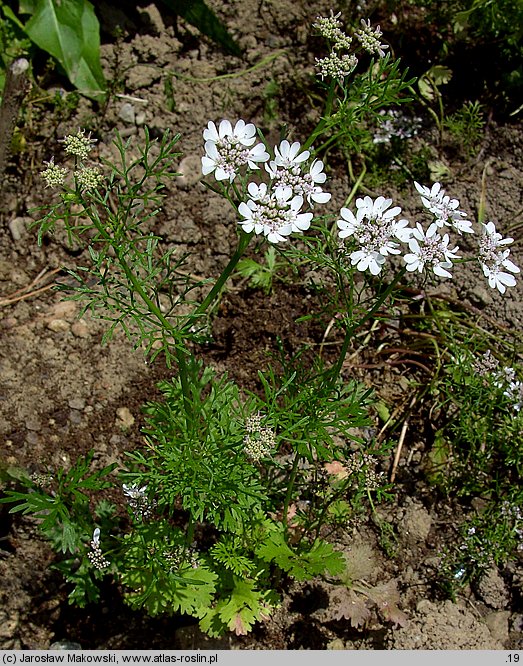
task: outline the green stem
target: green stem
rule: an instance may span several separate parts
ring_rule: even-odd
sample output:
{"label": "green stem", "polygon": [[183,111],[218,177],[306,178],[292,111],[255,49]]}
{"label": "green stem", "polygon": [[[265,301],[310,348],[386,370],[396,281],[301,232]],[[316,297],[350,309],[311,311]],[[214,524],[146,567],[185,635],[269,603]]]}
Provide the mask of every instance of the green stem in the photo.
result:
{"label": "green stem", "polygon": [[193,540],[195,529],[195,523],[193,519],[193,512],[191,511],[189,515],[189,519],[187,528],[186,533],[185,544],[184,555],[185,557],[185,552],[188,547],[189,549]]}
{"label": "green stem", "polygon": [[363,317],[346,329],[345,335],[339,356],[335,366],[328,371],[328,374],[331,375],[330,381],[331,387],[333,387],[340,373],[352,339],[354,332],[374,315],[392,292],[407,270],[403,267],[384,291],[377,299],[375,303]]}
{"label": "green stem", "polygon": [[331,81],[325,106],[324,112],[316,127],[302,147],[302,150],[306,150],[310,148],[317,137],[322,134],[330,117],[335,97],[336,83],[335,81]]}
{"label": "green stem", "polygon": [[301,459],[300,455],[296,454],[293,464],[284,502],[283,513],[282,519],[284,526],[285,535],[287,538],[288,528],[288,510],[298,470],[299,463]]}
{"label": "green stem", "polygon": [[212,303],[219,295],[223,287],[243,255],[250,241],[252,234],[248,234],[242,230],[241,233],[236,251],[210,291],[200,305],[195,310],[191,316],[192,319],[204,314]]}
{"label": "green stem", "polygon": [[149,296],[125,260],[124,253],[121,248],[107,231],[102,223],[92,216],[93,222],[101,236],[113,247],[118,261],[134,291],[138,294],[147,307],[149,311],[158,321],[164,329],[171,332],[176,341],[175,350],[183,396],[186,415],[188,422],[193,423],[192,414],[192,405],[190,397],[190,390],[188,378],[188,371],[186,358],[188,353],[175,328],[171,323],[163,314],[160,308]]}

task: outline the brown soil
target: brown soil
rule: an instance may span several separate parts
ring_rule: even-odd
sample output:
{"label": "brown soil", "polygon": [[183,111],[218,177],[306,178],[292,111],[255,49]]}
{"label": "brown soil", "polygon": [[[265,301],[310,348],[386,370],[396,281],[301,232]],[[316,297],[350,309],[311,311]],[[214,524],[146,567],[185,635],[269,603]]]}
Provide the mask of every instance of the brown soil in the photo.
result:
{"label": "brown soil", "polygon": [[[298,84],[312,70],[313,58],[309,28],[316,15],[330,10],[328,2],[214,0],[210,3],[246,52],[243,62],[228,55],[184,25],[177,27],[150,5],[130,18],[102,4],[106,42],[102,48],[107,75],[124,79],[123,95],[113,96],[103,116],[94,123],[92,105],[83,99],[73,112],[53,112],[35,103],[29,107],[23,123],[26,150],[13,157],[3,189],[4,206],[0,214],[0,300],[7,299],[0,308],[0,463],[35,471],[69,465],[93,448],[98,466],[123,461],[125,451],[141,445],[142,403],[158,396],[156,382],[171,375],[161,362],[149,367],[121,333],[105,346],[99,344],[105,327],[88,316],[78,319],[78,305],[63,301],[53,289],[35,291],[64,276],[52,270],[82,262],[83,254],[69,250],[60,235],[37,247],[30,209],[50,200],[37,175],[57,138],[85,126],[96,130],[100,155],[107,155],[114,128],[140,143],[146,123],[154,137],[169,129],[181,133],[181,179],[174,180],[155,230],[179,252],[192,252],[191,271],[203,277],[216,276],[234,247],[236,219],[221,199],[198,184],[203,129],[209,120],[243,118],[261,125],[270,137],[278,138],[280,117],[296,140],[303,136],[315,121],[315,112],[304,114]],[[100,606],[74,610],[67,603],[68,588],[52,566],[55,555],[38,535],[36,520],[8,514],[4,504],[0,509],[0,648],[47,648],[57,640],[77,641],[83,648],[130,648],[387,649],[522,649],[520,611],[516,610],[523,578],[519,562],[510,562],[503,571],[490,570],[481,589],[464,588],[455,604],[442,598],[438,590],[438,570],[445,547],[454,540],[463,509],[439,496],[425,481],[423,471],[427,442],[409,432],[394,489],[395,501],[380,508],[380,516],[392,525],[397,540],[394,555],[381,549],[373,521],[352,525],[336,539],[349,553],[365,543],[366,580],[373,584],[394,585],[405,621],[387,622],[377,612],[358,630],[332,609],[333,590],[322,581],[288,587],[281,608],[249,636],[210,641],[186,618],[149,619],[125,607],[116,589],[107,586]],[[257,370],[267,364],[280,336],[289,355],[304,343],[321,345],[329,320],[295,324],[321,298],[298,280],[291,285],[278,283],[270,296],[250,289],[239,279],[223,298],[215,318],[212,343],[198,352],[220,372],[225,371],[243,387],[257,390]],[[486,209],[504,232],[514,223],[523,206],[523,133],[517,125],[497,125],[491,121],[478,159],[454,156],[449,184],[465,210],[475,211],[480,200],[482,173],[486,170]],[[523,327],[522,283],[501,298],[485,286],[478,268],[471,266],[467,278],[433,288],[513,330]],[[372,349],[348,363],[344,371],[375,387],[386,401],[403,399],[407,373],[424,371],[409,362],[395,366],[378,360]],[[342,165],[330,174],[330,213],[339,210],[353,184]],[[411,189],[382,193],[397,197],[413,220],[420,211]],[[33,287],[29,298],[15,299],[44,270],[48,277]],[[118,43],[106,36],[118,21],[126,30]],[[280,56],[255,70],[249,68],[280,48]],[[279,96],[270,98],[268,85],[278,83]],[[213,79],[227,73],[238,73],[235,77]],[[517,246],[514,260],[523,264]],[[327,341],[337,342],[335,330]]]}

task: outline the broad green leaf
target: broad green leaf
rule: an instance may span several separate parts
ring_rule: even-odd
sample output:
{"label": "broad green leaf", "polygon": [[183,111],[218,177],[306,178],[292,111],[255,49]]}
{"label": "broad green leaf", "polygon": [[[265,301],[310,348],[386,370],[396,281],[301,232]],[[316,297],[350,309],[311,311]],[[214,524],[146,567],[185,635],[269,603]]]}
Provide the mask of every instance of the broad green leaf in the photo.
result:
{"label": "broad green leaf", "polygon": [[38,0],[35,12],[26,25],[25,30],[34,43],[57,59],[64,69],[70,80],[80,92],[93,99],[102,100],[105,87],[105,81],[100,63],[100,45],[99,24],[92,5],[88,0]]}
{"label": "broad green leaf", "polygon": [[451,69],[445,66],[441,65],[434,65],[427,73],[433,80],[437,86],[439,86],[448,83],[451,79],[453,73]]}
{"label": "broad green leaf", "polygon": [[422,75],[418,81],[418,87],[422,96],[429,101],[434,101],[436,94],[436,88],[449,82],[452,77],[452,70],[443,65],[435,65]]}
{"label": "broad green leaf", "polygon": [[187,22],[194,26],[202,33],[207,36],[220,45],[229,53],[238,57],[242,55],[241,49],[228,32],[225,26],[203,0],[163,0],[164,4],[175,14],[182,16]]}

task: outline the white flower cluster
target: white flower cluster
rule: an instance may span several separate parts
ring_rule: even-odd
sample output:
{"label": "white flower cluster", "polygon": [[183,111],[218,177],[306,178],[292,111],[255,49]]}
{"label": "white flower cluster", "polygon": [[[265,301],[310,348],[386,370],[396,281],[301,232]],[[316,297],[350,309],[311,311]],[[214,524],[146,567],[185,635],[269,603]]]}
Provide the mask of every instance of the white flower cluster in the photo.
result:
{"label": "white flower cluster", "polygon": [[85,130],[80,130],[74,135],[66,135],[61,141],[64,145],[64,149],[67,154],[72,155],[81,159],[86,159],[91,151],[96,140],[91,139],[91,133],[87,136],[85,136]]}
{"label": "white flower cluster", "polygon": [[246,165],[252,169],[258,169],[257,162],[264,162],[270,158],[263,143],[256,144],[256,129],[253,123],[247,124],[241,119],[236,122],[234,129],[229,120],[222,120],[217,128],[214,122],[210,121],[203,134],[205,141],[205,149],[206,155],[202,157],[202,174],[207,175],[213,172],[217,180],[228,180],[232,182],[237,175],[240,169]]}
{"label": "white flower cluster", "polygon": [[396,220],[402,209],[396,206],[391,209],[392,200],[380,196],[374,201],[369,197],[356,199],[356,216],[347,207],[340,210],[341,219],[336,222],[339,229],[339,237],[343,239],[352,236],[359,243],[359,248],[350,254],[351,263],[361,271],[369,270],[375,276],[381,271],[387,255],[400,253],[399,244],[397,240],[405,242],[409,239],[411,230],[407,228],[408,221],[404,219]]}
{"label": "white flower cluster", "polygon": [[45,170],[39,173],[46,182],[46,187],[52,187],[50,188],[61,187],[64,183],[68,172],[67,168],[58,165],[54,163],[54,156],[48,161],[44,161],[44,164],[47,165]]}
{"label": "white flower cluster", "polygon": [[[474,233],[471,221],[467,219],[467,214],[459,209],[459,200],[448,197],[439,183],[434,183],[430,188],[414,182],[424,207],[432,214],[433,220],[426,230],[418,221],[413,228],[406,219],[398,219],[402,209],[396,206],[392,207],[392,200],[380,196],[374,200],[367,196],[356,200],[356,214],[344,207],[340,211],[341,218],[337,222],[339,237],[343,239],[352,238],[358,246],[349,254],[352,265],[362,272],[368,270],[374,275],[379,275],[388,256],[401,254],[400,243],[406,244],[409,251],[403,255],[407,271],[421,273],[430,268],[436,276],[452,279],[450,271],[454,261],[460,258],[458,246],[452,246],[449,234],[440,232],[446,227],[458,233]],[[519,273],[519,269],[509,258],[510,250],[505,246],[513,242],[512,238],[503,239],[496,231],[494,223],[483,224],[483,233],[479,241],[479,261],[491,287],[504,293],[507,286],[514,286],[516,281],[512,273]]]}
{"label": "white flower cluster", "polygon": [[466,219],[467,214],[459,209],[459,200],[450,198],[441,187],[440,183],[435,183],[431,188],[421,185],[415,181],[414,184],[421,197],[422,204],[435,216],[435,224],[439,227],[448,226],[454,228],[459,234],[464,233],[473,233],[472,223]]}
{"label": "white flower cluster", "polygon": [[177,546],[173,546],[163,550],[162,554],[170,571],[174,573],[180,570],[181,566],[189,564],[194,569],[198,568],[200,563],[196,551],[191,547]]}
{"label": "white flower cluster", "polygon": [[514,411],[519,412],[523,409],[523,382],[517,379],[515,369],[511,367],[504,367],[495,374],[495,385],[499,388],[503,389],[503,395],[508,398],[512,405]]}
{"label": "white flower cluster", "polygon": [[380,39],[383,33],[382,32],[379,25],[375,28],[372,28],[370,24],[370,20],[361,19],[362,28],[355,33],[357,38],[360,42],[364,50],[373,55],[377,54],[381,57],[385,57],[385,50],[388,46],[381,43]]}
{"label": "white flower cluster", "polygon": [[325,78],[330,78],[338,80],[342,80],[350,75],[357,65],[358,61],[354,54],[344,54],[340,55],[334,50],[327,56],[320,59],[316,59],[316,66],[322,80]]}
{"label": "white flower cluster", "polygon": [[358,60],[354,53],[342,53],[342,51],[349,51],[352,46],[353,39],[342,30],[342,24],[339,19],[341,12],[333,15],[331,11],[331,16],[327,17],[318,16],[316,21],[313,25],[321,35],[331,43],[332,49],[328,56],[321,58],[316,58],[316,65],[321,79],[330,78],[341,81],[351,74],[358,64]]}
{"label": "white flower cluster", "polygon": [[310,164],[308,172],[303,172],[301,165],[309,160],[311,154],[309,150],[301,151],[301,144],[297,142],[290,144],[287,140],[283,140],[274,150],[276,158],[264,166],[273,181],[273,187],[289,190],[296,195],[305,197],[311,206],[314,202],[324,204],[330,200],[331,195],[323,191],[320,185],[326,181],[326,175],[323,171],[324,165],[322,161],[315,160]]}
{"label": "white flower cluster", "polygon": [[102,570],[110,566],[110,562],[104,557],[101,550],[100,541],[100,529],[96,528],[93,533],[92,539],[90,543],[91,549],[87,554],[87,556],[93,566],[97,569]]}
{"label": "white flower cluster", "polygon": [[[91,151],[96,140],[91,138],[91,135],[85,136],[85,130],[79,130],[75,135],[67,135],[59,142],[64,144],[64,152],[75,157],[76,168],[73,173],[76,186],[80,191],[84,192],[96,189],[103,181],[104,177],[98,166],[86,166],[83,162],[88,159]],[[46,183],[46,187],[50,187],[54,188],[64,186],[69,170],[65,167],[55,164],[53,156],[49,161],[44,161],[45,168],[40,174]]]}
{"label": "white flower cluster", "polygon": [[126,496],[127,502],[135,518],[139,520],[148,520],[151,516],[156,503],[148,498],[147,493],[147,485],[140,488],[137,484],[127,485],[123,483],[123,494]]}
{"label": "white flower cluster", "polygon": [[452,274],[448,271],[452,266],[452,261],[460,257],[457,255],[458,247],[449,248],[450,239],[448,233],[441,236],[438,232],[438,224],[434,221],[428,228],[426,233],[420,223],[416,223],[416,228],[411,230],[411,235],[408,241],[410,252],[404,255],[407,271],[417,271],[422,273],[426,267],[432,268],[434,274],[440,277],[452,278]]}
{"label": "white flower cluster", "polygon": [[86,190],[95,189],[102,183],[104,178],[98,167],[82,167],[75,172],[77,182],[81,190]]}
{"label": "white flower cluster", "polygon": [[380,124],[377,128],[373,136],[373,144],[380,144],[389,143],[394,139],[407,140],[417,135],[421,125],[421,118],[417,116],[413,117],[409,117],[399,110],[395,109],[381,110],[378,115],[380,116]]}
{"label": "white flower cluster", "polygon": [[339,19],[341,11],[334,15],[331,9],[331,15],[328,17],[324,17],[318,16],[316,23],[313,23],[313,27],[316,28],[321,36],[333,43],[333,48],[337,50],[349,49],[352,43],[352,38],[342,31],[342,23]]}
{"label": "white flower cluster", "polygon": [[214,173],[216,180],[233,182],[246,169],[259,170],[258,163],[263,163],[270,180],[269,184],[249,182],[246,189],[249,198],[240,204],[238,210],[242,218],[239,223],[246,233],[263,234],[270,243],[284,242],[292,232],[303,232],[309,228],[313,216],[312,212],[302,212],[305,200],[312,209],[315,203],[326,203],[332,195],[323,191],[322,186],[326,179],[323,162],[311,159],[310,150],[301,150],[301,143],[284,140],[273,149],[274,157],[272,161],[263,143],[255,144],[256,127],[251,123],[247,124],[242,120],[238,120],[233,128],[229,120],[222,120],[218,127],[211,121],[204,132],[205,154],[202,158],[202,174],[207,175]]}
{"label": "white flower cluster", "polygon": [[505,246],[513,242],[513,238],[504,238],[497,232],[493,222],[489,222],[485,224],[482,224],[483,232],[479,240],[479,261],[485,276],[488,279],[490,288],[497,288],[502,294],[506,292],[506,287],[510,287],[515,286],[516,282],[515,276],[510,273],[519,273],[520,269],[509,259],[510,250]]}
{"label": "white flower cluster", "polygon": [[276,437],[274,432],[270,427],[262,426],[262,416],[258,414],[252,416],[247,419],[245,424],[246,434],[243,441],[245,454],[250,458],[256,462],[269,455],[276,445]]}
{"label": "white flower cluster", "polygon": [[490,375],[498,368],[499,364],[498,359],[493,356],[491,350],[487,350],[481,357],[473,362],[472,367],[475,373],[481,377],[485,377]]}

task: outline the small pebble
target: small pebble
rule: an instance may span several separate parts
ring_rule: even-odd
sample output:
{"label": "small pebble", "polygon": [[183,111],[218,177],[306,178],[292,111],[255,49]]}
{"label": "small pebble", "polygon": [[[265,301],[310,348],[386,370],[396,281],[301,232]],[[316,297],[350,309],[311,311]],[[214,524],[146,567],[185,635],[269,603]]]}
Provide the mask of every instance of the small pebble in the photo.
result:
{"label": "small pebble", "polygon": [[134,424],[135,420],[134,416],[131,414],[130,410],[126,407],[121,407],[116,410],[116,415],[119,422],[118,425],[124,428],[130,428]]}
{"label": "small pebble", "polygon": [[39,419],[38,418],[33,416],[34,417],[28,417],[25,422],[25,426],[28,430],[35,431],[40,431],[42,427],[42,425]]}
{"label": "small pebble", "polygon": [[71,325],[71,331],[75,337],[82,338],[87,338],[89,335],[89,331],[87,323],[82,318]]}
{"label": "small pebble", "polygon": [[23,236],[27,233],[28,224],[32,222],[32,218],[26,217],[16,217],[9,222],[9,227],[13,240],[17,241],[21,240]]}
{"label": "small pebble", "polygon": [[62,319],[53,319],[47,323],[47,328],[54,332],[67,332],[70,327],[69,323]]}
{"label": "small pebble", "polygon": [[68,404],[71,409],[79,410],[83,410],[85,406],[85,400],[81,398],[73,398],[68,401]]}
{"label": "small pebble", "polygon": [[196,184],[200,180],[201,174],[201,157],[194,155],[189,155],[182,160],[179,165],[177,170],[180,175],[175,181],[177,185],[183,189],[188,189]]}
{"label": "small pebble", "polygon": [[131,103],[127,102],[122,105],[119,114],[119,118],[124,122],[131,125],[135,123],[135,108]]}

